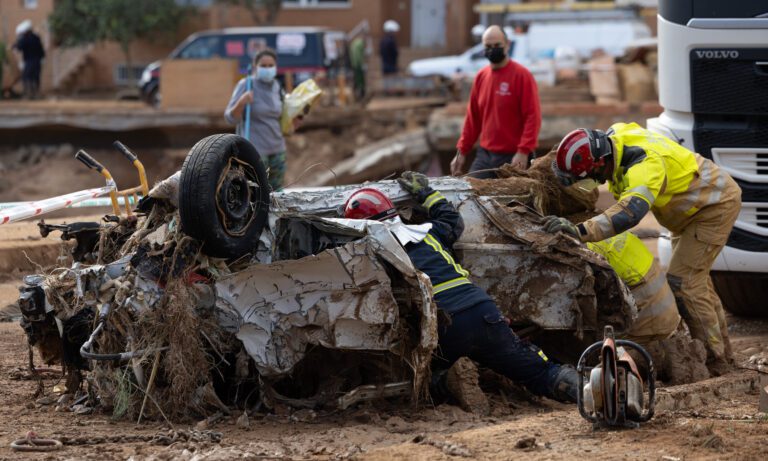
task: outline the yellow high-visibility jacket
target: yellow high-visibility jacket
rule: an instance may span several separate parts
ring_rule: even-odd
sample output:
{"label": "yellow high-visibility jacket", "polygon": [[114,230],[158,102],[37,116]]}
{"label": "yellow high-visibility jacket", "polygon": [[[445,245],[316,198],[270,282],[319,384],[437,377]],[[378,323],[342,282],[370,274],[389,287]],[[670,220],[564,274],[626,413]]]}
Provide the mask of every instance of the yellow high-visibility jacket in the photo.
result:
{"label": "yellow high-visibility jacket", "polygon": [[711,161],[685,148],[664,136],[650,132],[635,123],[616,123],[607,132],[613,143],[614,172],[608,182],[609,189],[619,202],[603,213],[585,222],[580,225],[581,239],[586,242],[603,240],[635,226],[650,208],[661,225],[679,234],[691,221],[697,212],[702,208],[728,200],[733,200],[740,196],[740,189],[730,176]]}
{"label": "yellow high-visibility jacket", "polygon": [[624,232],[618,235],[599,242],[586,243],[589,249],[603,256],[622,280],[630,287],[636,286],[643,282],[644,278],[650,269],[654,261],[654,256],[637,236],[629,232]]}
{"label": "yellow high-visibility jacket", "polygon": [[591,242],[586,244],[590,249],[604,257],[619,276],[628,286],[635,299],[638,310],[638,317],[630,328],[628,333],[632,336],[664,336],[669,335],[677,328],[680,318],[672,291],[667,282],[666,275],[654,260],[654,256],[637,236],[628,232],[623,233],[599,242]]}

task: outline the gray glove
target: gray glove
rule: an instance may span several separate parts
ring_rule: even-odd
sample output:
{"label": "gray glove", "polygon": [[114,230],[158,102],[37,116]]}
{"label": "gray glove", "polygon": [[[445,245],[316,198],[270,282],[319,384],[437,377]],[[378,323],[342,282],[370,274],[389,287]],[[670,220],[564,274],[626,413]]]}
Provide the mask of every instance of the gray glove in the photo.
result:
{"label": "gray glove", "polygon": [[401,186],[401,187],[412,195],[417,196],[420,192],[429,187],[429,182],[427,177],[423,174],[406,170],[397,181]]}
{"label": "gray glove", "polygon": [[580,233],[576,225],[567,219],[565,218],[554,216],[545,216],[544,229],[545,231],[551,233],[563,232],[577,238],[580,238]]}

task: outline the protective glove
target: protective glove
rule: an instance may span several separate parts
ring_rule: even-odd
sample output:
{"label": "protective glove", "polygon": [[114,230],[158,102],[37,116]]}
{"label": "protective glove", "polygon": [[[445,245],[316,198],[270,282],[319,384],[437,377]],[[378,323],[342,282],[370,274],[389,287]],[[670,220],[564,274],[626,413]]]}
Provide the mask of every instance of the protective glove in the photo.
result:
{"label": "protective glove", "polygon": [[397,180],[401,187],[412,195],[416,196],[425,189],[429,187],[429,182],[427,177],[423,174],[406,170]]}
{"label": "protective glove", "polygon": [[561,231],[577,238],[580,238],[580,233],[576,225],[565,218],[554,216],[545,216],[544,229],[545,231],[553,234]]}

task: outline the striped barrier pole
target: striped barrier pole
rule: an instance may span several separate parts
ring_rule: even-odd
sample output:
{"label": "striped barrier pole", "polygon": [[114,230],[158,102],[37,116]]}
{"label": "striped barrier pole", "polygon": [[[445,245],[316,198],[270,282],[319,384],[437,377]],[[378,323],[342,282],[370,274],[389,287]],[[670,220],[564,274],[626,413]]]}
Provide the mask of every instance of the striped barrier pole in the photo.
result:
{"label": "striped barrier pole", "polygon": [[73,205],[108,194],[116,189],[114,184],[102,187],[84,190],[34,202],[26,202],[7,209],[0,213],[0,225],[6,224],[41,215],[54,211],[72,206]]}
{"label": "striped barrier pole", "polygon": [[[67,208],[98,208],[111,207],[111,199],[108,197],[97,197],[99,198],[88,199],[81,202],[74,203]],[[31,203],[29,202],[0,202],[0,211]],[[128,205],[133,206],[137,204],[137,200],[134,199],[133,196],[128,196]],[[125,206],[125,196],[118,196],[118,203],[121,207]],[[138,195],[139,199],[143,197],[142,195]]]}

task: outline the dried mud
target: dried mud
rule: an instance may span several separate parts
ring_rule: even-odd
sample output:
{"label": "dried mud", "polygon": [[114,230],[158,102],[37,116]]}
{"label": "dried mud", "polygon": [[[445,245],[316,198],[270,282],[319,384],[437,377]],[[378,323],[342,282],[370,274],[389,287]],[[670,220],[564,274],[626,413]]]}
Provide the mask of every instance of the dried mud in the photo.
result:
{"label": "dried mud", "polygon": [[457,399],[463,410],[483,416],[490,414],[490,406],[486,396],[480,387],[479,382],[479,374],[477,368],[471,360],[463,356],[453,364],[446,377],[447,382],[447,386],[452,396]]}
{"label": "dried mud", "polygon": [[682,334],[677,334],[671,338],[661,341],[657,347],[662,353],[662,361],[659,370],[663,374],[662,378],[670,385],[692,383],[709,378],[710,374],[705,364],[706,358],[706,349],[701,341]]}

